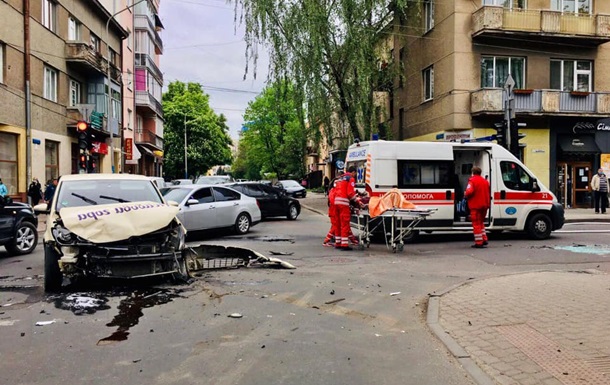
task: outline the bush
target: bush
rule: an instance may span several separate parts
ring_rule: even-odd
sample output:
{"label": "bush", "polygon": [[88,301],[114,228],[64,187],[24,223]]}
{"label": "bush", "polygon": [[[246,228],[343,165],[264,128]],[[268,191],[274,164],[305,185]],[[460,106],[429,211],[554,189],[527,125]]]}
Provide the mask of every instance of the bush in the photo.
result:
{"label": "bush", "polygon": [[318,193],[324,193],[325,191],[323,186],[319,186],[321,187],[317,187],[309,189],[308,190],[308,191]]}

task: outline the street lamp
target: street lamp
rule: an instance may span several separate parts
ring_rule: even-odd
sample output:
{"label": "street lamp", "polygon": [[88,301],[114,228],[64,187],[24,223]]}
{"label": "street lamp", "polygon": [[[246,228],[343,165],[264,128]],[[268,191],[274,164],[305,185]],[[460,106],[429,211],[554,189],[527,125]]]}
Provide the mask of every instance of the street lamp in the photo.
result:
{"label": "street lamp", "polygon": [[[110,21],[114,19],[115,16],[121,13],[134,7],[138,4],[149,0],[139,0],[118,11],[111,15],[106,24],[105,33],[105,40],[107,48],[107,82],[108,98],[107,96],[108,104],[108,124],[110,127],[110,120],[112,117],[112,93],[110,75],[110,65],[111,61],[110,52],[110,46],[108,41],[109,37],[109,27]],[[111,169],[114,174],[114,157],[112,144],[113,140],[113,134],[109,126],[110,136],[110,140],[109,151],[111,162]]]}

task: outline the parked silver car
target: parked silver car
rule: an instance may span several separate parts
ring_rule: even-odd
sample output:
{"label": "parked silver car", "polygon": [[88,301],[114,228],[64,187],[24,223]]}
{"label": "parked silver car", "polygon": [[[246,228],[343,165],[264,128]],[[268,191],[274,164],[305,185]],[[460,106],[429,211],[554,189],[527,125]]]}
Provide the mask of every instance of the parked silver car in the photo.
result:
{"label": "parked silver car", "polygon": [[165,200],[169,202],[173,201],[178,203],[179,210],[177,217],[188,231],[199,230],[205,230],[221,228],[232,228],[239,234],[246,234],[251,227],[261,221],[261,213],[256,199],[245,195],[228,187],[216,185],[186,185],[169,188],[163,192]]}

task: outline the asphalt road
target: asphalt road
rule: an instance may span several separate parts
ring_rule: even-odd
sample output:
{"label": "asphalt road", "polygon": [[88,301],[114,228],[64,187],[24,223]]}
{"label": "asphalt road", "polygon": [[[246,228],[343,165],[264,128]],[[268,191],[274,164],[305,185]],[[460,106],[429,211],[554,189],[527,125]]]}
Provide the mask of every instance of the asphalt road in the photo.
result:
{"label": "asphalt road", "polygon": [[[320,246],[328,227],[327,217],[305,210],[297,221],[273,220],[259,224],[245,237],[199,234],[190,244],[209,243],[251,248],[269,256],[273,252],[287,253],[282,258],[297,266],[296,270],[249,268],[204,272],[188,285],[150,281],[128,286],[118,281],[70,288],[71,292],[49,297],[42,292],[42,246],[29,256],[12,257],[0,252],[0,384],[53,384],[64,383],[115,384],[412,384],[473,384],[471,379],[424,324],[427,296],[472,278],[541,270],[584,270],[589,268],[610,271],[605,246],[610,224],[571,224],[547,241],[531,241],[514,234],[503,234],[492,239],[488,250],[471,249],[472,235],[433,234],[424,236],[397,255],[380,243],[362,251],[344,252]],[[241,318],[228,317],[234,313],[242,314]],[[38,327],[36,322],[52,322]]]}

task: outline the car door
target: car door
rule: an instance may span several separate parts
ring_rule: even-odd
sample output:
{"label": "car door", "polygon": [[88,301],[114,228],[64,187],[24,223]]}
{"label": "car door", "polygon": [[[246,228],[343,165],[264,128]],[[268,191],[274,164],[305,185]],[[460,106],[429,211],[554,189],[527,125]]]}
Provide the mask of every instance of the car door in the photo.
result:
{"label": "car door", "polygon": [[262,216],[265,217],[273,216],[272,202],[270,202],[269,197],[265,194],[260,185],[256,184],[247,184],[244,193],[249,196],[257,199]]}
{"label": "car door", "polygon": [[[184,202],[183,211],[184,224],[187,230],[196,230],[211,229],[217,227],[216,208],[212,191],[210,187],[205,187],[193,191]],[[188,204],[189,200],[196,200],[198,203]]]}
{"label": "car door", "polygon": [[236,223],[237,216],[241,211],[240,203],[241,195],[236,191],[223,187],[218,187],[216,186],[212,188],[216,209],[216,223],[217,227],[227,227],[232,226]]}
{"label": "car door", "polygon": [[13,226],[15,215],[13,214],[13,210],[6,209],[5,205],[2,198],[2,202],[0,202],[0,240],[4,240],[9,239],[12,237]]}
{"label": "car door", "polygon": [[281,216],[286,215],[287,211],[286,204],[286,197],[282,196],[279,190],[269,186],[259,185],[259,186],[263,193],[264,198],[267,203],[267,209],[270,213],[269,216]]}

